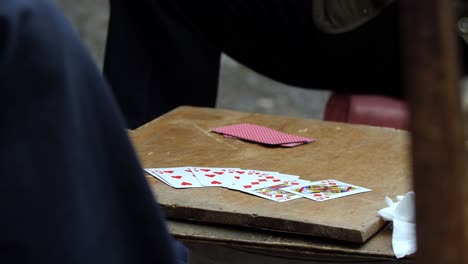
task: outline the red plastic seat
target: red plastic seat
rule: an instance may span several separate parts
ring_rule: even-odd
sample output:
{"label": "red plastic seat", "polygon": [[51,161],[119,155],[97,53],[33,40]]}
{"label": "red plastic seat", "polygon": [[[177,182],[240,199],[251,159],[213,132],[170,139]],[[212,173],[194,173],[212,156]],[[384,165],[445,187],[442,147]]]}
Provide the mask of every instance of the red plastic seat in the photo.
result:
{"label": "red plastic seat", "polygon": [[376,126],[408,130],[409,120],[409,110],[406,102],[391,97],[371,95],[358,95],[335,93],[329,98],[327,103],[324,116],[324,120]]}

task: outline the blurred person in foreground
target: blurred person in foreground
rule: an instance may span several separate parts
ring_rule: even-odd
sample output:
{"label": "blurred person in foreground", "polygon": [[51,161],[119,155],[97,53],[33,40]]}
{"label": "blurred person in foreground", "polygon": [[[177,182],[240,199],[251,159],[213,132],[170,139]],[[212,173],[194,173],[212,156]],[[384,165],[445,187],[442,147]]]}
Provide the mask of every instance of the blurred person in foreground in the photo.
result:
{"label": "blurred person in foreground", "polygon": [[108,87],[91,58],[53,0],[1,0],[0,6],[0,121],[2,125],[0,141],[0,263],[45,263],[49,264],[76,263],[80,264],[125,263],[184,263],[185,258],[182,246],[174,241],[168,233],[163,217],[145,180]]}

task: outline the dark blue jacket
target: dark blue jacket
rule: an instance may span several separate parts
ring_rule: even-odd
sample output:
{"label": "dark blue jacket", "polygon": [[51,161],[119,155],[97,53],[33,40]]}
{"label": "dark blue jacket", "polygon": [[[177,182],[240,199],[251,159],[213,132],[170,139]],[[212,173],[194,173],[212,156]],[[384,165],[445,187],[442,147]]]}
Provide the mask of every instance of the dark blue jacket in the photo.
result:
{"label": "dark blue jacket", "polygon": [[146,182],[128,139],[120,116],[106,83],[71,27],[51,0],[0,0],[0,9],[0,263],[46,263],[50,264],[81,263],[91,264],[120,263],[175,263],[175,255],[171,238],[167,231],[162,215]]}

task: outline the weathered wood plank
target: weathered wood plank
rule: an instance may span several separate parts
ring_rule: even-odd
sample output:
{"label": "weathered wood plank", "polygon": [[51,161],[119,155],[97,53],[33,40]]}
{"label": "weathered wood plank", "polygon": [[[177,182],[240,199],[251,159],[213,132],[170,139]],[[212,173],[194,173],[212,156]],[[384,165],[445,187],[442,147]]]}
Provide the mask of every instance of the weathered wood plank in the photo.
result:
{"label": "weathered wood plank", "polygon": [[[385,223],[376,215],[376,211],[386,206],[383,197],[403,194],[411,189],[407,150],[408,146],[407,133],[399,130],[301,119],[296,118],[246,113],[216,109],[181,107],[138,129],[132,133],[133,141],[144,167],[204,166],[217,167],[238,167],[252,169],[278,171],[283,173],[299,175],[302,179],[317,180],[332,178],[372,189],[372,192],[322,202],[300,199],[283,203],[278,203],[242,193],[221,188],[174,189],[153,178],[148,179],[168,217],[216,223],[245,226],[326,237],[345,241],[364,242],[381,228]],[[227,138],[208,131],[212,127],[243,122],[255,123],[290,133],[317,138],[316,142],[293,148],[274,148]]]}

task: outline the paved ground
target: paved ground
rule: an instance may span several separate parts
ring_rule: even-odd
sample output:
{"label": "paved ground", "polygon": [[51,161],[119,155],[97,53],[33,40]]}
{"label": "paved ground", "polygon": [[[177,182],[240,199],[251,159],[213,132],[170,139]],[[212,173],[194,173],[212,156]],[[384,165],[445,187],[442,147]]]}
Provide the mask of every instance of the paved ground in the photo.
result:
{"label": "paved ground", "polygon": [[[322,119],[324,106],[329,94],[328,92],[307,90],[296,87],[287,86],[271,80],[257,74],[244,67],[228,57],[223,57],[220,78],[220,85],[218,97],[217,107],[253,112],[277,114],[296,116]],[[98,64],[102,67],[102,60],[104,52],[104,45],[106,36],[108,19],[108,0],[56,0],[63,8],[65,13],[70,19],[95,57]]]}

